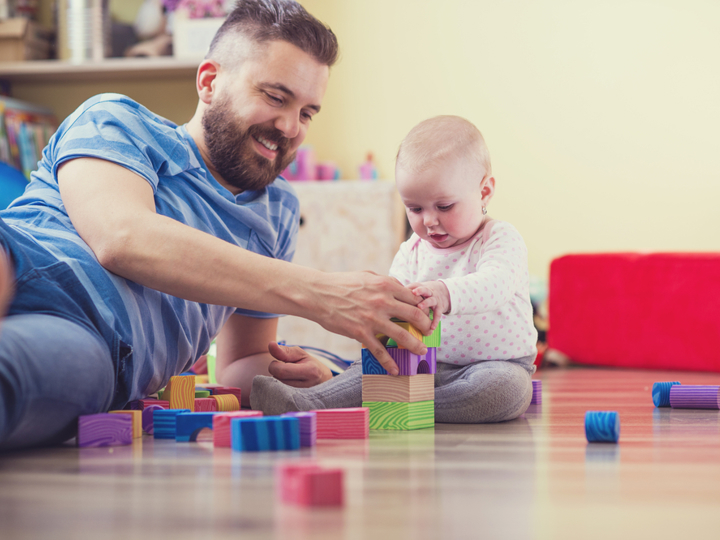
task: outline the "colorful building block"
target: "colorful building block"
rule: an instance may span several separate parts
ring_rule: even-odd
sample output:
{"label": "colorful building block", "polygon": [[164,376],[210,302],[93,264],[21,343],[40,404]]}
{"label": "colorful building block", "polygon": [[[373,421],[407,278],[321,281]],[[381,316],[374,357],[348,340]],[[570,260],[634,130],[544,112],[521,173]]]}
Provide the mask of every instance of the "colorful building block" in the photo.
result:
{"label": "colorful building block", "polygon": [[669,400],[672,408],[699,409],[714,409],[716,410],[720,408],[720,386],[700,385],[671,385],[669,392]]}
{"label": "colorful building block", "polygon": [[212,393],[208,390],[200,389],[196,388],[195,391],[195,399],[206,398],[208,398],[211,394]]}
{"label": "colorful building block", "polygon": [[142,427],[145,432],[149,434],[153,434],[154,430],[154,426],[153,413],[154,410],[164,410],[165,407],[158,405],[150,405],[141,410],[142,418]]}
{"label": "colorful building block", "polygon": [[195,398],[194,402],[195,404],[194,408],[194,412],[217,412],[217,401],[211,397],[206,397],[204,398]]}
{"label": "colorful building block", "polygon": [[587,411],[585,417],[585,431],[588,442],[607,442],[618,443],[620,432],[620,422],[618,413],[613,411]]}
{"label": "colorful building block", "polygon": [[238,397],[233,394],[215,395],[214,394],[210,397],[216,401],[216,410],[226,412],[233,411],[240,411],[240,405]]}
{"label": "colorful building block", "polygon": [[213,395],[222,395],[231,394],[236,396],[238,403],[242,404],[241,397],[241,388],[221,386],[213,389]]}
{"label": "colorful building block", "polygon": [[358,407],[356,408],[324,409],[312,411],[317,414],[317,439],[365,439],[369,437],[369,409],[366,407]]}
{"label": "colorful building block", "polygon": [[[409,330],[413,336],[419,339],[428,347],[432,347],[436,348],[441,346],[441,321],[430,336],[424,336],[416,329],[412,327],[414,331]],[[387,338],[386,346],[389,348],[392,347],[398,347],[398,344],[391,338]],[[392,319],[392,321],[397,323],[398,319]],[[383,335],[377,336],[382,340]],[[408,324],[410,323],[404,323],[403,327]]]}
{"label": "colorful building block", "polygon": [[300,447],[312,447],[316,445],[317,433],[317,412],[308,411],[306,412],[290,412],[280,415],[284,417],[293,417],[299,419],[300,439]]}
{"label": "colorful building block", "polygon": [[160,400],[153,398],[144,398],[146,399],[135,400],[129,403],[129,410],[143,410],[147,407],[151,405],[158,405],[166,409],[170,408],[169,407],[169,402],[164,400]]}
{"label": "colorful building block", "polygon": [[363,375],[362,380],[362,391],[363,401],[374,402],[413,402],[434,400],[434,374],[421,374],[412,376]]}
{"label": "colorful building block", "polygon": [[189,376],[175,376],[170,379],[164,391],[162,397],[169,402],[169,409],[188,409],[194,412],[195,390],[195,377],[191,375]]}
{"label": "colorful building block", "polygon": [[191,442],[196,441],[199,433],[206,428],[213,429],[213,418],[216,412],[193,412],[176,415],[176,431],[175,440],[178,442]]}
{"label": "colorful building block", "polygon": [[[213,445],[216,447],[224,447],[231,448],[231,419],[236,418],[263,417],[262,411],[242,410],[244,411],[220,412],[213,416]],[[227,395],[234,398],[236,396]]]}
{"label": "colorful building block", "polygon": [[232,449],[238,451],[256,451],[295,450],[300,448],[300,441],[299,422],[297,418],[272,416],[268,417],[234,418],[231,421],[231,441]]}
{"label": "colorful building block", "polygon": [[434,400],[409,403],[399,402],[369,402],[363,401],[363,406],[368,408],[370,412],[370,429],[385,430],[412,430],[430,428],[434,427]]}
{"label": "colorful building block", "polygon": [[128,445],[132,443],[132,439],[133,421],[131,416],[105,413],[86,415],[78,417],[78,429],[77,442],[79,447],[95,447]]}
{"label": "colorful building block", "polygon": [[179,414],[192,412],[188,409],[169,409],[165,410],[153,410],[153,434],[155,439],[175,439],[176,435],[177,417]]}
{"label": "colorful building block", "polygon": [[344,470],[337,468],[322,468],[316,464],[280,464],[276,470],[276,476],[277,488],[282,502],[304,506],[342,506],[344,502]]}
{"label": "colorful building block", "polygon": [[[399,369],[399,375],[435,374],[437,369],[436,348],[428,348],[428,352],[424,355],[417,355],[411,352],[407,349],[391,348],[386,349],[397,365]],[[362,367],[364,375],[387,375],[387,372],[368,349],[362,349]]]}
{"label": "colorful building block", "polygon": [[652,391],[652,396],[653,402],[656,407],[670,407],[670,390],[673,385],[680,385],[681,383],[677,381],[671,382],[657,382],[653,384]]}
{"label": "colorful building block", "polygon": [[131,416],[132,420],[132,438],[142,438],[142,411],[138,410],[116,410],[114,411],[109,411],[110,414],[126,414]]}
{"label": "colorful building block", "polygon": [[542,404],[542,380],[532,380],[532,391],[531,404]]}

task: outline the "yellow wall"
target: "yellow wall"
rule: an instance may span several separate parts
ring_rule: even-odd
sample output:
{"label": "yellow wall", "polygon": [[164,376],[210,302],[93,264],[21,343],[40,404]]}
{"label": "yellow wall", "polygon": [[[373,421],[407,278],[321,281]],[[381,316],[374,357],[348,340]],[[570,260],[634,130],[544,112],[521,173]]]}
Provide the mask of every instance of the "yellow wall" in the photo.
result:
{"label": "yellow wall", "polygon": [[524,236],[529,248],[531,273],[545,276],[551,258],[570,252],[633,250],[719,250],[720,240],[720,3],[712,0],[645,1],[481,0],[302,0],[306,8],[332,27],[341,41],[342,61],[334,68],[321,114],[313,122],[308,141],[316,147],[320,160],[336,159],[346,177],[351,177],[367,151],[375,152],[383,178],[393,178],[393,156],[404,134],[420,120],[438,114],[457,114],[468,118],[482,130],[490,148],[498,188],[490,214],[513,223]]}

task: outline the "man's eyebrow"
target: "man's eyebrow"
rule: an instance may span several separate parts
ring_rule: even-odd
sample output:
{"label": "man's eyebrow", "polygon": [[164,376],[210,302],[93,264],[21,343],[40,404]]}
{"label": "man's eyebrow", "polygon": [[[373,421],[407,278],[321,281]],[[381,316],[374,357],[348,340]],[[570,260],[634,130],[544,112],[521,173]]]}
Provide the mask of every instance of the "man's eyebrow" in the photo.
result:
{"label": "man's eyebrow", "polygon": [[[262,88],[268,88],[277,90],[289,96],[295,100],[296,96],[291,90],[281,83],[267,83],[260,83],[258,86]],[[307,106],[316,112],[316,113],[320,111],[321,107],[320,105],[311,104]]]}

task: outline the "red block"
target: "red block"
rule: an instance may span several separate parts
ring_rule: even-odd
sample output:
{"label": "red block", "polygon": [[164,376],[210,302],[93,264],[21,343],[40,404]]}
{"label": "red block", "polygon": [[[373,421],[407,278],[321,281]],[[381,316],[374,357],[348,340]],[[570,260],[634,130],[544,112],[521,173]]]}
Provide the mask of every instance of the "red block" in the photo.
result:
{"label": "red block", "polygon": [[720,334],[720,253],[660,253],[654,254],[617,253],[603,254],[569,255],[553,260],[550,273],[548,345],[564,353],[578,363],[608,366],[658,369],[675,369],[720,372],[720,356],[717,349]]}
{"label": "red block", "polygon": [[276,471],[276,478],[280,497],[283,502],[305,506],[342,506],[344,501],[343,470],[338,468],[332,469],[323,468],[313,463],[291,463],[279,465]]}
{"label": "red block", "polygon": [[262,411],[245,410],[241,411],[236,411],[219,413],[213,416],[213,443],[214,447],[224,447],[231,448],[231,421],[233,418],[246,417],[252,417],[263,416]]}
{"label": "red block", "polygon": [[150,405],[159,405],[165,409],[169,409],[169,401],[164,400],[160,400],[153,398],[144,398],[146,399],[135,400],[130,403],[130,410],[143,410]]}
{"label": "red block", "polygon": [[217,401],[212,398],[195,398],[194,412],[213,412],[217,411]]}
{"label": "red block", "polygon": [[241,388],[220,386],[221,387],[213,387],[212,392],[213,390],[213,395],[232,394],[236,396],[238,400],[238,403],[242,404],[241,397]]}
{"label": "red block", "polygon": [[367,439],[369,436],[369,409],[366,407],[358,407],[356,408],[322,409],[313,411],[317,413],[317,439]]}

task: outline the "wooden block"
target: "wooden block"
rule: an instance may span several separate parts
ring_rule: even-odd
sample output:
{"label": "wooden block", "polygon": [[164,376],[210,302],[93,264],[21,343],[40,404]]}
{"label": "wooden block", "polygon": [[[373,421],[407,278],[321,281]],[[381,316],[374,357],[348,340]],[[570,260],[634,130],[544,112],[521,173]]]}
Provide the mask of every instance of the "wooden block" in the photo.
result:
{"label": "wooden block", "polygon": [[276,475],[280,497],[283,502],[305,506],[342,506],[344,501],[344,470],[337,468],[323,468],[313,464],[284,464],[279,466]]}
{"label": "wooden block", "polygon": [[231,441],[232,449],[238,451],[260,451],[293,450],[299,449],[300,445],[299,420],[295,418],[272,416],[268,417],[240,418],[231,418]]}
{"label": "wooden block", "polygon": [[109,411],[109,413],[114,414],[127,414],[131,416],[132,420],[132,438],[142,438],[142,411],[138,410],[116,410],[114,411]]}
{"label": "wooden block", "polygon": [[[441,321],[430,336],[424,336],[419,330],[409,323],[395,319],[390,319],[395,323],[409,331],[412,335],[423,342],[428,347],[434,347],[436,348],[441,346]],[[402,348],[393,339],[378,333],[377,337],[386,344],[387,347],[397,347]]]}
{"label": "wooden block", "polygon": [[362,406],[370,408],[370,429],[389,430],[411,430],[429,428],[434,427],[434,401],[425,401],[410,403],[388,402],[364,402]]}
{"label": "wooden block", "polygon": [[[436,348],[428,348],[428,352],[424,355],[417,355],[406,349],[390,348],[386,349],[398,366],[400,375],[434,374],[437,369]],[[362,349],[362,369],[364,375],[387,375],[387,372],[368,349]]]}
{"label": "wooden block", "polygon": [[317,413],[310,411],[305,412],[291,412],[282,414],[281,416],[294,417],[299,420],[300,430],[300,447],[312,447],[316,445],[317,433]]}
{"label": "wooden block", "polygon": [[212,393],[208,390],[203,389],[201,390],[196,388],[195,391],[195,399],[204,398],[208,398],[211,394]]}
{"label": "wooden block", "polygon": [[362,400],[368,402],[407,402],[430,401],[434,400],[434,374],[421,374],[413,376],[362,375]]}
{"label": "wooden block", "polygon": [[101,413],[102,414],[85,415],[78,417],[78,429],[77,442],[79,447],[98,447],[109,446],[128,445],[132,443],[133,422],[132,417],[128,415],[124,415]]}
{"label": "wooden block", "polygon": [[235,395],[239,403],[242,405],[241,396],[241,388],[220,386],[213,388],[213,395],[222,395],[231,394]]}
{"label": "wooden block", "polygon": [[153,398],[144,398],[146,399],[137,400],[130,402],[130,410],[143,410],[147,407],[151,405],[158,405],[165,409],[169,409],[169,402],[164,400],[160,400]]}
{"label": "wooden block", "polygon": [[240,411],[240,404],[237,396],[233,394],[222,394],[220,395],[213,395],[210,397],[216,401],[217,409],[219,411],[227,412],[230,411]]}
{"label": "wooden block", "polygon": [[165,407],[158,405],[153,404],[146,407],[141,411],[142,417],[142,427],[145,432],[149,434],[153,434],[154,430],[154,423],[153,410],[164,410]]}
{"label": "wooden block", "polygon": [[169,409],[165,410],[153,410],[153,434],[155,439],[175,439],[177,429],[177,417],[179,414],[191,412],[189,409]]}
{"label": "wooden block", "polygon": [[169,402],[169,409],[188,409],[194,412],[195,390],[195,376],[172,376],[163,393],[163,398]]}
{"label": "wooden block", "polygon": [[367,439],[369,436],[369,410],[365,407],[359,407],[355,408],[325,409],[312,411],[317,414],[317,439]]}
{"label": "wooden block", "polygon": [[206,428],[213,429],[213,417],[218,413],[210,412],[192,412],[177,415],[177,419],[175,440],[178,442],[189,442],[196,441],[197,437],[201,430]]}
{"label": "wooden block", "polygon": [[194,398],[194,412],[217,412],[217,401],[211,397],[207,397],[203,398]]}
{"label": "wooden block", "polygon": [[236,418],[263,417],[263,413],[260,411],[242,410],[244,411],[222,412],[213,416],[213,445],[216,447],[224,447],[231,448],[231,419]]}

